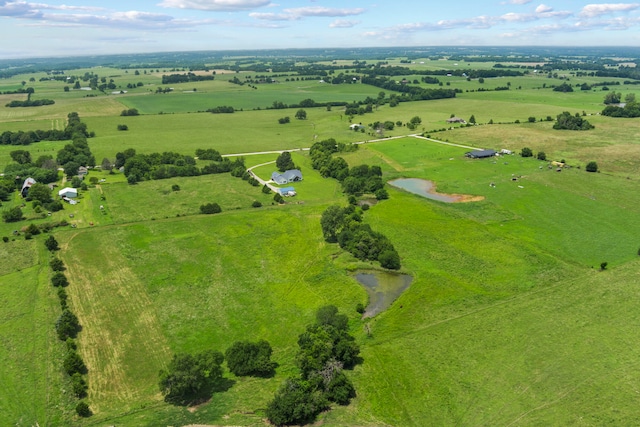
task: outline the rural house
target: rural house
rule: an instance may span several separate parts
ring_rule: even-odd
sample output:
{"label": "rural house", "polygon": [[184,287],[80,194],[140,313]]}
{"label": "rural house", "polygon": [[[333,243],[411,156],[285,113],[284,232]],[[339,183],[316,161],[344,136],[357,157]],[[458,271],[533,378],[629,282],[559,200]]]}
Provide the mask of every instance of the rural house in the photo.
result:
{"label": "rural house", "polygon": [[281,174],[277,172],[273,172],[271,178],[274,182],[280,185],[289,183],[294,182],[300,181],[303,179],[301,171],[297,169],[288,170]]}
{"label": "rural house", "polygon": [[446,120],[447,123],[457,123],[466,124],[466,122],[464,119],[457,117],[452,117]]}

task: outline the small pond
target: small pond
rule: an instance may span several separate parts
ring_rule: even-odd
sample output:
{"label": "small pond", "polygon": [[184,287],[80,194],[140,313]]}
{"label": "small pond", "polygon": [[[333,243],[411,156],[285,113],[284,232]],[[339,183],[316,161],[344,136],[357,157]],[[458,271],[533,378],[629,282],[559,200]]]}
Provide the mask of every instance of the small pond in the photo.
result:
{"label": "small pond", "polygon": [[392,186],[430,199],[447,203],[474,201],[482,200],[484,198],[480,196],[477,197],[465,195],[437,193],[433,182],[431,181],[417,178],[401,178],[387,182]]}
{"label": "small pond", "polygon": [[358,271],[355,275],[356,280],[364,286],[369,296],[369,303],[363,315],[363,318],[372,317],[389,308],[394,301],[409,287],[413,279],[410,275],[393,273],[378,271]]}

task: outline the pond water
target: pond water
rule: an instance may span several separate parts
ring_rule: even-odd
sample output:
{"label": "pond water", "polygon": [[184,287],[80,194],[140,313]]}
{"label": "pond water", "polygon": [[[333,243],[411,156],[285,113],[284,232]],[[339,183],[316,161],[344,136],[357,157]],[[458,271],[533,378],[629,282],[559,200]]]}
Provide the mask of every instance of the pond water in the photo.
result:
{"label": "pond water", "polygon": [[363,315],[363,318],[372,317],[389,308],[394,301],[409,287],[413,279],[410,275],[393,273],[378,271],[360,271],[355,274],[356,280],[364,286],[369,296],[369,303]]}
{"label": "pond water", "polygon": [[432,181],[416,178],[401,178],[387,182],[391,185],[404,190],[430,199],[448,203],[453,203],[461,200],[459,196],[443,194],[435,191],[434,183]]}

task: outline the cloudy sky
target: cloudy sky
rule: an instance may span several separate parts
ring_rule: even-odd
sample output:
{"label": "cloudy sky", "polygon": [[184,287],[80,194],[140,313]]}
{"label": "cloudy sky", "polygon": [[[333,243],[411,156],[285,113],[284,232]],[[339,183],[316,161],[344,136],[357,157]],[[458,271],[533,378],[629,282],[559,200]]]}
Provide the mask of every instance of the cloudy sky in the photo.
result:
{"label": "cloudy sky", "polygon": [[8,58],[196,50],[255,49],[308,47],[427,46],[533,45],[540,46],[640,46],[640,3],[593,3],[577,0],[487,0],[483,1],[381,0],[376,1],[350,0],[163,0],[150,1],[96,0],[45,0],[41,2],[0,0],[0,58]]}

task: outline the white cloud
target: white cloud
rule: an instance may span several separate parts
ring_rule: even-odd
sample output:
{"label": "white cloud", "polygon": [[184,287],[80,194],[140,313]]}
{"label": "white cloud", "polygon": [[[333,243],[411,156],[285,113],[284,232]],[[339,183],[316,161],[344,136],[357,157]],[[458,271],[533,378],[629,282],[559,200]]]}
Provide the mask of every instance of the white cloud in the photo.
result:
{"label": "white cloud", "polygon": [[535,10],[536,13],[545,13],[552,12],[553,10],[553,8],[549,6],[542,4],[540,4]]}
{"label": "white cloud", "polygon": [[615,4],[591,4],[584,6],[579,15],[587,18],[591,18],[607,14],[612,14],[618,12],[627,12],[635,10],[639,8],[640,4],[636,3],[619,3]]}
{"label": "white cloud", "polygon": [[508,2],[504,2],[501,4],[505,4],[522,5],[527,4],[531,2],[533,0],[509,0]]}
{"label": "white cloud", "polygon": [[248,14],[249,16],[256,19],[274,21],[291,21],[298,20],[304,17],[341,17],[357,15],[365,12],[365,9],[360,8],[350,9],[337,9],[314,6],[313,7],[291,8],[283,9],[282,13],[271,13],[273,12],[263,13],[256,12]]}
{"label": "white cloud", "polygon": [[359,22],[361,21],[354,21],[338,19],[328,25],[331,28],[351,28],[361,23]]}
{"label": "white cloud", "polygon": [[270,5],[270,0],[165,0],[158,4],[159,6],[168,8],[189,9],[212,11],[223,11],[227,12],[232,11],[241,11],[254,9]]}

